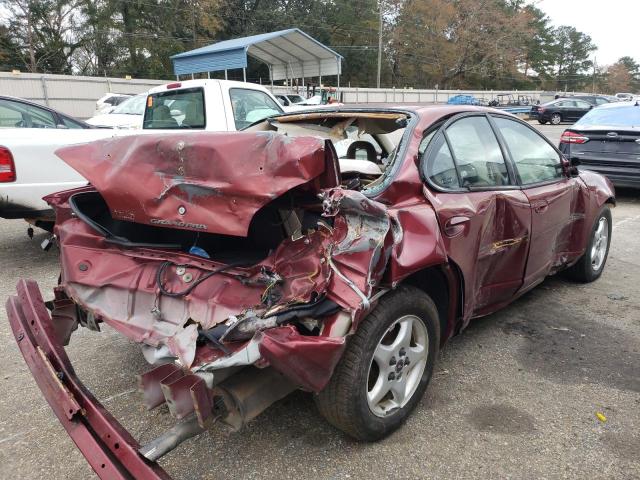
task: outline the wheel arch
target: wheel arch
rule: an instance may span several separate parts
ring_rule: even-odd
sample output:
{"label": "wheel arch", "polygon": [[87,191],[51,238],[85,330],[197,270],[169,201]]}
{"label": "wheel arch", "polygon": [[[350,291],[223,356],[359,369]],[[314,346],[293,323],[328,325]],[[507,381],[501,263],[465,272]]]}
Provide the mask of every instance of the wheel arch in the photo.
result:
{"label": "wheel arch", "polygon": [[403,280],[403,284],[415,286],[429,295],[435,304],[439,314],[440,332],[440,342],[441,346],[451,337],[458,332],[459,320],[462,316],[462,277],[456,265],[452,263],[448,263],[424,268],[413,273]]}

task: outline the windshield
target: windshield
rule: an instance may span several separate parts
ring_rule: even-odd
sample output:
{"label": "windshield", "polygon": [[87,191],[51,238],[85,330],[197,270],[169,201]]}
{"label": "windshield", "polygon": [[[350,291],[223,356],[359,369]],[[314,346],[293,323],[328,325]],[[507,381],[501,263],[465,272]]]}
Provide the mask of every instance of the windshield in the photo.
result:
{"label": "windshield", "polygon": [[206,121],[204,98],[204,93],[201,87],[176,90],[169,90],[148,95],[144,116],[143,129],[205,129]]}
{"label": "windshield", "polygon": [[147,94],[143,94],[128,98],[113,109],[110,113],[115,114],[142,115],[144,112],[145,103]]}
{"label": "windshield", "polygon": [[577,122],[575,126],[610,126],[633,127],[640,127],[640,106],[630,105],[629,106],[610,108],[596,108],[590,111]]}

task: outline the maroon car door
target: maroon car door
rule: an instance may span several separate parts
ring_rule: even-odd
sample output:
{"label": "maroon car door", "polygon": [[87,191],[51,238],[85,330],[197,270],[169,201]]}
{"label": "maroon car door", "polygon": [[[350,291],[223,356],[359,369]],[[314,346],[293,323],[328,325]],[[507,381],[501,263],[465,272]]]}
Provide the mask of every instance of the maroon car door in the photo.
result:
{"label": "maroon car door", "polygon": [[522,190],[529,200],[532,218],[531,233],[531,245],[522,290],[530,288],[543,280],[555,267],[565,261],[564,255],[568,251],[572,222],[576,220],[572,214],[575,208],[574,204],[578,193],[578,186],[575,179],[567,177],[564,172],[561,155],[546,139],[530,126],[507,117],[495,116],[494,121],[515,167]]}
{"label": "maroon car door", "polygon": [[452,119],[431,138],[422,161],[423,176],[428,184],[425,195],[436,211],[443,235],[448,257],[460,269],[464,282],[464,319],[489,313],[510,301],[522,285],[529,246],[531,216],[528,199],[515,183],[514,172],[507,162],[487,116],[483,114],[467,114]]}

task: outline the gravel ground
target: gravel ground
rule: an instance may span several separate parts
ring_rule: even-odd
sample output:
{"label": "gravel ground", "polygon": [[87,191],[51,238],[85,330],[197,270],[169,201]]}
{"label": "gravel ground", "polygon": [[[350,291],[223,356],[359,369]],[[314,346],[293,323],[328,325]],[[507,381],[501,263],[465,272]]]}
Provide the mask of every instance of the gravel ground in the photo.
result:
{"label": "gravel ground", "polygon": [[[375,444],[356,443],[331,427],[320,418],[309,394],[296,393],[273,406],[241,432],[233,434],[219,427],[185,443],[160,462],[177,479],[210,478],[585,478],[640,478],[640,301],[638,297],[640,278],[640,192],[621,191],[614,215],[614,235],[608,264],[600,281],[583,286],[552,277],[500,313],[475,321],[463,334],[451,340],[441,353],[430,388],[406,425],[390,437]],[[56,478],[81,479],[94,478],[90,468],[61,427],[36,386],[13,340],[4,309],[0,309],[0,456],[0,477],[13,479]],[[79,375],[109,410],[142,442],[148,441],[173,423],[165,409],[146,413],[135,390],[135,375],[146,369],[139,347],[107,328],[100,334],[80,329],[73,335],[68,351]],[[47,298],[58,277],[56,251],[42,252],[38,246],[44,234],[28,240],[24,222],[0,220],[0,299],[10,295],[21,276],[38,280]],[[563,127],[541,127],[556,142]],[[607,417],[606,424],[595,418],[598,411]]]}

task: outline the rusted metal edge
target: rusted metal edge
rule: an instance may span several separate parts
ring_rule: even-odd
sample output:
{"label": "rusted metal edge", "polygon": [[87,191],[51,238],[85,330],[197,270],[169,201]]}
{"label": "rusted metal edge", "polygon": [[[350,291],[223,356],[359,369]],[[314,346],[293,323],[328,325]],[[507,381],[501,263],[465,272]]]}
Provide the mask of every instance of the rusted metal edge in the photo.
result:
{"label": "rusted metal edge", "polygon": [[37,283],[31,280],[20,280],[17,286],[18,296],[9,296],[6,306],[9,322],[19,348],[38,386],[60,422],[93,469],[101,479],[161,479],[170,480],[170,476],[157,464],[149,462],[138,453],[139,444],[99,402],[86,388],[77,377],[63,347],[57,339],[52,322],[41,296]]}

